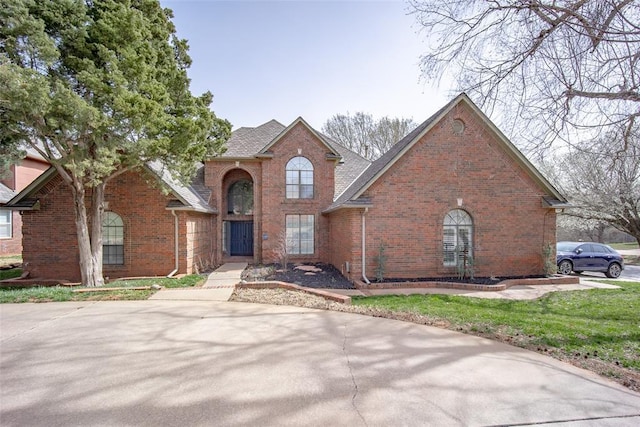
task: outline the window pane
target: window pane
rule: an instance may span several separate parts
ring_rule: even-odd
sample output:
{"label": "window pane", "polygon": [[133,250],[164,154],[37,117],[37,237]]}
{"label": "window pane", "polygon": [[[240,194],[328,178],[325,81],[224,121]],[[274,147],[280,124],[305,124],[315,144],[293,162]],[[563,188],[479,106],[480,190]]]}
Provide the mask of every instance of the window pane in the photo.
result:
{"label": "window pane", "polygon": [[120,265],[124,264],[124,228],[122,218],[114,212],[105,212],[102,231],[103,231],[103,265],[116,264]]}
{"label": "window pane", "polygon": [[287,251],[291,254],[314,254],[314,215],[286,215],[286,229]]}
{"label": "window pane", "polygon": [[291,159],[286,166],[286,183],[287,187],[286,196],[288,198],[313,198],[313,166],[309,160],[300,156]]}
{"label": "window pane", "polygon": [[12,238],[12,228],[11,224],[12,218],[12,211],[0,210],[0,238]]}
{"label": "window pane", "polygon": [[296,171],[287,170],[286,173],[286,183],[289,184],[299,184],[299,173],[300,172]]}
{"label": "window pane", "polygon": [[466,211],[460,209],[456,209],[449,212],[444,218],[443,235],[443,262],[445,266],[455,266],[464,259],[469,259],[472,255],[472,250],[473,246],[472,241],[473,229],[471,217]]}
{"label": "window pane", "polygon": [[300,198],[309,199],[313,198],[313,185],[301,185],[300,188]]}
{"label": "window pane", "polygon": [[287,185],[286,188],[286,197],[289,198],[295,199],[299,198],[299,186],[297,185]]}
{"label": "window pane", "polygon": [[303,184],[313,184],[313,171],[300,171],[300,183]]}

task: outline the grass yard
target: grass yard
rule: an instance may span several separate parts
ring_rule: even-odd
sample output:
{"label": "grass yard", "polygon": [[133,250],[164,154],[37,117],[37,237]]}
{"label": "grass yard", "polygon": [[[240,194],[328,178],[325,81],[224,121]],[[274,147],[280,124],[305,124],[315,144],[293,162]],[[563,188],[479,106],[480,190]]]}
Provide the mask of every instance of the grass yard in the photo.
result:
{"label": "grass yard", "polygon": [[638,243],[636,242],[632,242],[628,243],[612,243],[608,245],[617,250],[627,250],[638,249],[639,247]]}
{"label": "grass yard", "polygon": [[18,268],[13,268],[15,269],[1,270],[0,271],[0,280],[2,280],[11,279],[19,277],[22,273],[22,269]]}
{"label": "grass yard", "polygon": [[7,255],[3,256],[0,256],[0,267],[5,266],[7,266],[13,264],[18,264],[22,263],[22,256],[18,255]]}
{"label": "grass yard", "polygon": [[640,390],[640,282],[611,282],[622,288],[563,292],[552,292],[537,300],[525,301],[474,298],[449,295],[427,295],[354,297],[352,301],[354,305],[375,307],[395,312],[415,313],[427,317],[432,324],[446,324],[450,329],[499,340],[511,344],[545,353],[614,378],[631,388]]}
{"label": "grass yard", "polygon": [[[76,301],[119,300],[143,300],[148,298],[157,290],[134,290],[124,289],[96,292],[73,292],[73,289],[100,289],[98,288],[73,288],[66,286],[54,286],[52,287],[10,288],[0,289],[0,303],[27,303]],[[119,287],[123,288],[130,287],[142,287],[156,284],[168,288],[190,287],[202,285],[206,277],[198,275],[189,275],[179,279],[157,278],[129,280],[120,280],[108,283],[105,287],[110,288]]]}

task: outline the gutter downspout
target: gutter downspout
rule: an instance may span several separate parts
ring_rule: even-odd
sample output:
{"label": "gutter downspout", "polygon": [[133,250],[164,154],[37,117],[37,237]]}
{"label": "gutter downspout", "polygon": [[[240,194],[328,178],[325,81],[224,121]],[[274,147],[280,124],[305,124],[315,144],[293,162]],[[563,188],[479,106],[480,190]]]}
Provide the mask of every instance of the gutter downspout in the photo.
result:
{"label": "gutter downspout", "polygon": [[179,241],[178,243],[179,231],[178,233],[179,224],[178,217],[174,209],[172,209],[171,212],[174,217],[174,243],[175,241],[174,250],[175,268],[165,277],[172,278],[176,274],[179,269]]}
{"label": "gutter downspout", "polygon": [[367,206],[362,213],[361,217],[362,219],[361,224],[362,222],[362,278],[367,285],[371,283],[366,276],[366,265],[365,261],[366,257],[366,227],[365,214],[369,211]]}

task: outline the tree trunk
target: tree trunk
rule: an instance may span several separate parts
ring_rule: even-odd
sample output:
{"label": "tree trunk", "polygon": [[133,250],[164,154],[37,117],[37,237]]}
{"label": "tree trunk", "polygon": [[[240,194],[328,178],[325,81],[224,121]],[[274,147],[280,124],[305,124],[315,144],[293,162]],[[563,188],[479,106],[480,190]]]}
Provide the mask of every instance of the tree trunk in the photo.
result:
{"label": "tree trunk", "polygon": [[93,266],[92,272],[93,276],[92,280],[96,287],[104,285],[103,270],[103,242],[102,227],[104,215],[104,192],[106,183],[102,182],[93,188],[91,210],[91,254]]}
{"label": "tree trunk", "polygon": [[[74,202],[74,209],[79,255],[79,263],[82,285],[89,287],[101,286],[105,283],[102,277],[102,246],[101,229],[102,223],[100,214],[97,218],[94,213],[98,209],[101,213],[102,208],[101,201],[98,208],[92,202],[92,236],[90,236],[85,197],[86,192],[83,183],[74,179],[71,185]],[[94,248],[95,243],[92,243],[92,239],[95,235],[96,219],[101,220],[97,223],[99,230],[99,235],[98,240],[100,244],[99,254],[100,256],[99,263],[95,263]],[[103,196],[104,187],[102,187],[101,195]]]}

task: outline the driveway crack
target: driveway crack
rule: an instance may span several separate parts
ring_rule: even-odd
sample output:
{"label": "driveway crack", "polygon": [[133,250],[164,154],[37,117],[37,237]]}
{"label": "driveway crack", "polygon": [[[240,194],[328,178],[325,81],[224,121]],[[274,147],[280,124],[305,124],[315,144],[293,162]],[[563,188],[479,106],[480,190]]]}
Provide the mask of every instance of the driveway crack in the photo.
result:
{"label": "driveway crack", "polygon": [[344,325],[344,333],[342,350],[346,360],[350,375],[353,386],[353,393],[351,399],[351,404],[354,409],[365,426],[369,426],[359,409],[356,403],[356,400],[358,396],[359,390],[358,386],[353,370],[349,356],[346,346],[347,342],[347,325]]}

